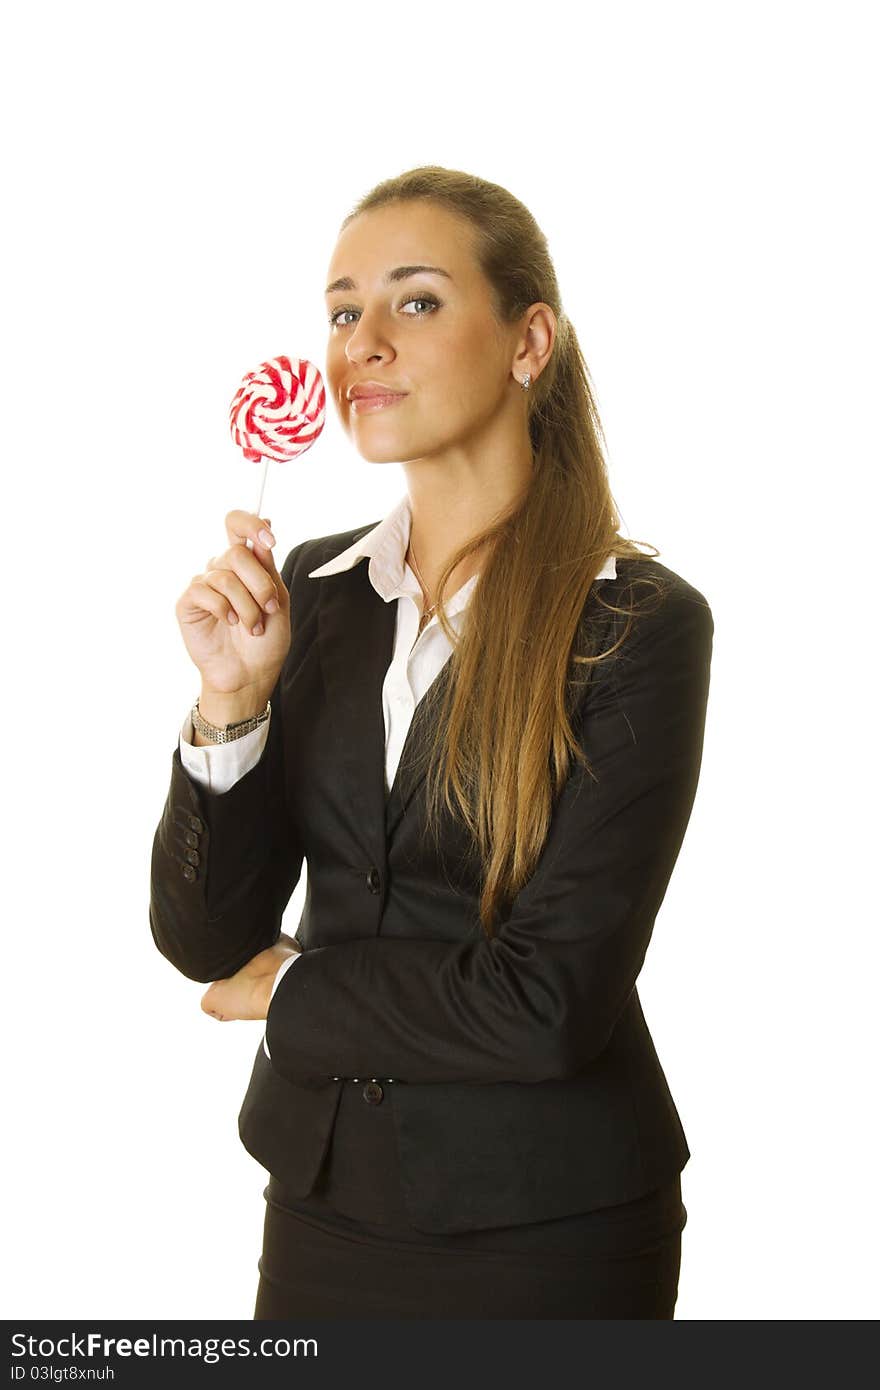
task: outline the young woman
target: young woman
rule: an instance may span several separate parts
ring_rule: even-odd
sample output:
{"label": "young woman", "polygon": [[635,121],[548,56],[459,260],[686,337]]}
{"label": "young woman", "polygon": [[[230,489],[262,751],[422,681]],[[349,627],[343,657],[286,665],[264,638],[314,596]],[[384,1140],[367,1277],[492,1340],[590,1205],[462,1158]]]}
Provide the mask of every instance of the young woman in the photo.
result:
{"label": "young woman", "polygon": [[[297,544],[277,571],[268,520],[235,510],[225,519],[229,548],[195,576],[175,607],[186,647],[201,675],[201,693],[172,757],[171,789],[153,843],[150,919],[156,946],[188,978],[211,983],[201,1006],[217,1019],[267,1019],[238,1122],[243,1144],[270,1173],[255,1317],[673,1318],[686,1213],[679,1178],[690,1151],[640,1007],[636,981],[689,820],[700,769],[714,624],[703,594],[620,535],[590,382],[541,231],[525,207],[503,188],[461,172],[425,166],[378,185],[346,219],[329,264],[327,384],[345,429],[366,462],[402,464],[407,493],[381,522]],[[305,860],[309,887],[295,939],[281,933],[281,920]]]}

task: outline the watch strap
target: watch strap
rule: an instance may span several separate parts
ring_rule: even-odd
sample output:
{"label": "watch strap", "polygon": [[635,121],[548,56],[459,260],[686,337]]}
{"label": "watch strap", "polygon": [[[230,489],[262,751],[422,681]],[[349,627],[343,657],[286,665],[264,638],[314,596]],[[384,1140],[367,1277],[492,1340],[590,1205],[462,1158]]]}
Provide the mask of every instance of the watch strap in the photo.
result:
{"label": "watch strap", "polygon": [[194,730],[211,743],[224,744],[233,741],[260,727],[269,717],[271,710],[271,703],[268,699],[265,709],[257,715],[243,720],[221,726],[212,725],[201,716],[197,699],[191,710],[191,719]]}

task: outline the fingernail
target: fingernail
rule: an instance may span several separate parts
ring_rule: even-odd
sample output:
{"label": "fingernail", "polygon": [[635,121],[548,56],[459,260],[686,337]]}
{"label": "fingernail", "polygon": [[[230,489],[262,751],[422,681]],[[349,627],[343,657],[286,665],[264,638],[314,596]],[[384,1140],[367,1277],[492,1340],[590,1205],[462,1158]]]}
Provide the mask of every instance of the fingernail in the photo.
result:
{"label": "fingernail", "polygon": [[261,529],[258,534],[258,537],[260,541],[264,546],[271,547],[275,545],[275,539],[271,532],[264,529]]}

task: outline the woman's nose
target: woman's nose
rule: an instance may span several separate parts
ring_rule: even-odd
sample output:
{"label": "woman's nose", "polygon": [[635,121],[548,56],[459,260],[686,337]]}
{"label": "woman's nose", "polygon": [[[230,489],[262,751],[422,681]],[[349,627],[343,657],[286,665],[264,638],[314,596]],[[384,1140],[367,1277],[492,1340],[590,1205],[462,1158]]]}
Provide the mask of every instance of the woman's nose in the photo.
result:
{"label": "woman's nose", "polygon": [[374,319],[362,316],[350,332],[346,340],[345,351],[350,361],[357,362],[377,356],[388,356],[391,352],[390,345],[382,329]]}

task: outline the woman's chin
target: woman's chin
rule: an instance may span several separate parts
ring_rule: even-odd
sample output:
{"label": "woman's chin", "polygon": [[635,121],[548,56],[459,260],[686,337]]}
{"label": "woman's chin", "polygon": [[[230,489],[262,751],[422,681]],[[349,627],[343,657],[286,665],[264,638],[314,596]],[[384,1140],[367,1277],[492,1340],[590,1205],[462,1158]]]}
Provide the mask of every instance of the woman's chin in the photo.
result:
{"label": "woman's chin", "polygon": [[402,438],[389,432],[382,438],[379,431],[359,430],[355,429],[348,431],[349,438],[359,454],[365,461],[378,463],[396,462],[407,456],[400,451],[406,447]]}

